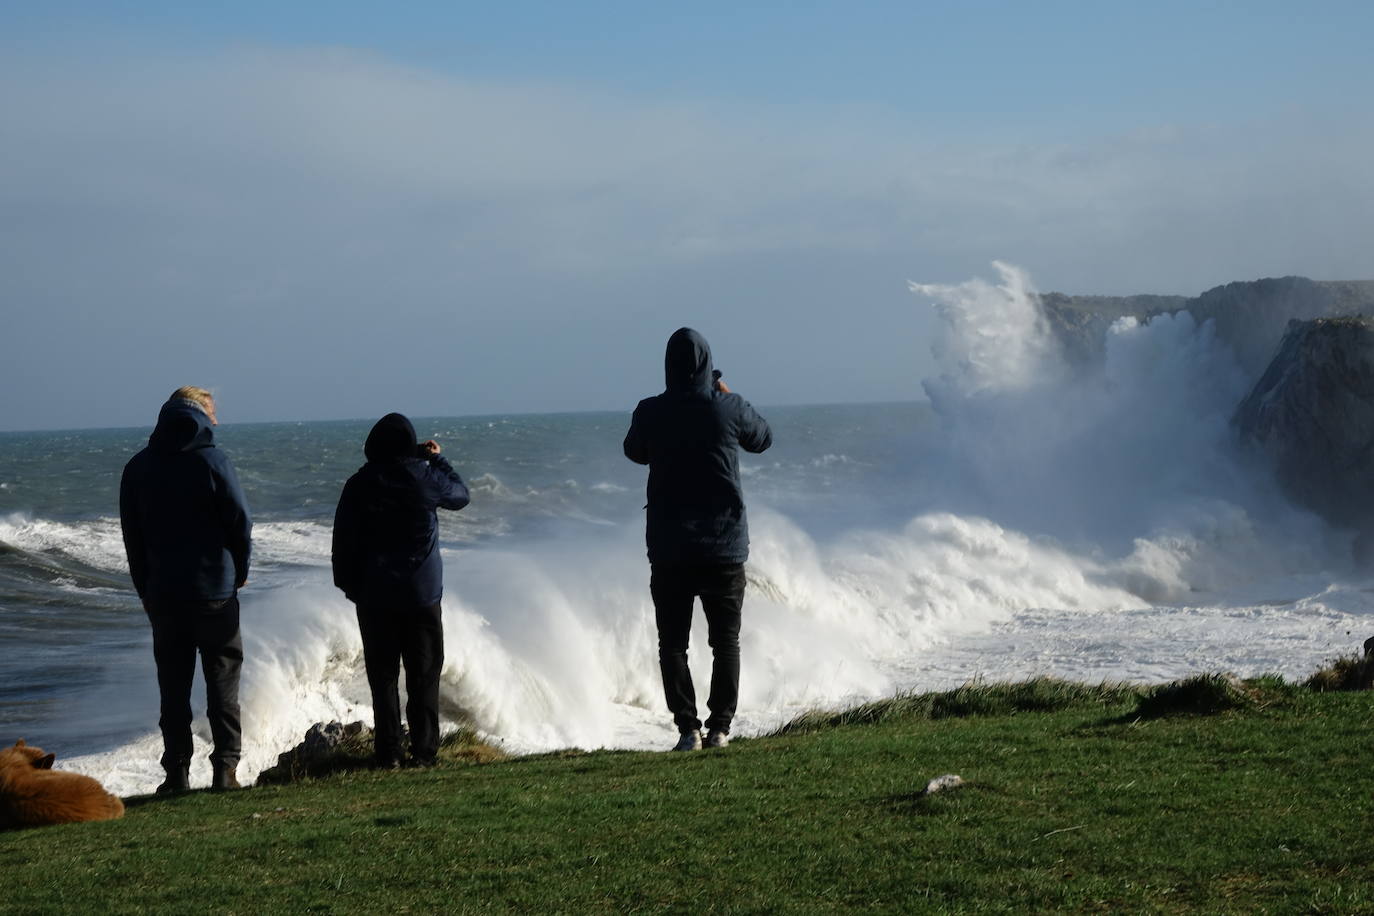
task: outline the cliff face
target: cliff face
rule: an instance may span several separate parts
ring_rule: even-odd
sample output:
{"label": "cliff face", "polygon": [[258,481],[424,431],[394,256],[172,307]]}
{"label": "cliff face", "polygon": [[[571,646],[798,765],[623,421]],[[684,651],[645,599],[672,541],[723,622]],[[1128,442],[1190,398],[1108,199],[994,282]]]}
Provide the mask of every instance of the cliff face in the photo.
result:
{"label": "cliff face", "polygon": [[1309,319],[1374,313],[1374,281],[1313,281],[1299,276],[1231,283],[1211,289],[1194,298],[1163,296],[1102,297],[1047,293],[1040,299],[1047,319],[1071,361],[1082,364],[1100,360],[1108,326],[1119,317],[1133,316],[1143,321],[1165,312],[1188,311],[1200,322],[1211,319],[1215,324],[1218,338],[1232,346],[1243,369],[1254,379],[1265,370],[1291,319]]}
{"label": "cliff face", "polygon": [[1368,531],[1374,526],[1374,410],[1374,319],[1363,317],[1291,321],[1272,360],[1232,420],[1242,438],[1255,444],[1271,456],[1280,485],[1294,502],[1311,509],[1336,524]]}
{"label": "cliff face", "polygon": [[1058,339],[1066,358],[1074,366],[1092,365],[1101,361],[1108,328],[1118,318],[1130,316],[1145,320],[1156,315],[1179,310],[1187,306],[1188,298],[1180,296],[1143,295],[1123,297],[1091,296],[1071,296],[1052,292],[1040,296],[1042,309],[1049,324]]}
{"label": "cliff face", "polygon": [[1187,308],[1199,322],[1209,319],[1214,321],[1218,337],[1232,346],[1243,369],[1253,377],[1265,371],[1291,321],[1374,313],[1374,282],[1316,282],[1299,276],[1234,283],[1212,289],[1189,301]]}

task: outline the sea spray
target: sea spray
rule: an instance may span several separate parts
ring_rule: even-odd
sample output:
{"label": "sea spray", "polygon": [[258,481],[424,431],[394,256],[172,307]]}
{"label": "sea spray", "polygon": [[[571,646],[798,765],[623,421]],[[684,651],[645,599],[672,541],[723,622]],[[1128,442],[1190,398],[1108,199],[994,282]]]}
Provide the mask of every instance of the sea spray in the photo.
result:
{"label": "sea spray", "polygon": [[[1310,568],[1328,546],[1328,535],[1312,516],[1293,509],[1274,493],[1269,479],[1239,454],[1227,422],[1247,383],[1230,349],[1216,339],[1210,321],[1199,326],[1188,313],[1158,316],[1146,325],[1133,318],[1119,319],[1109,330],[1103,365],[1075,375],[1064,363],[1039,312],[1039,298],[1023,270],[997,262],[1003,283],[972,282],[955,286],[911,285],[916,294],[935,297],[947,324],[939,377],[926,382],[948,447],[938,471],[946,476],[945,499],[955,512],[986,515],[1014,529],[1056,539],[1070,549],[1104,558],[1100,565],[1111,581],[1150,602],[1176,601],[1198,588],[1223,588],[1254,575]],[[990,353],[1005,358],[1011,371],[1001,381],[989,366]],[[988,339],[1022,335],[1028,339],[994,344]]]}

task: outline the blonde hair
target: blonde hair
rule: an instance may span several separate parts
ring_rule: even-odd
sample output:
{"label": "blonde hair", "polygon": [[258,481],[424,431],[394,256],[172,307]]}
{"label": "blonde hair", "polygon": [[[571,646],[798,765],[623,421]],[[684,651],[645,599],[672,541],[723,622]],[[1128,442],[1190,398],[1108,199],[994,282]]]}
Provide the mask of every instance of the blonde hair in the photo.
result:
{"label": "blonde hair", "polygon": [[213,403],[213,395],[206,389],[194,386],[182,386],[173,392],[170,399],[174,400],[178,399],[192,402],[204,411],[208,411]]}

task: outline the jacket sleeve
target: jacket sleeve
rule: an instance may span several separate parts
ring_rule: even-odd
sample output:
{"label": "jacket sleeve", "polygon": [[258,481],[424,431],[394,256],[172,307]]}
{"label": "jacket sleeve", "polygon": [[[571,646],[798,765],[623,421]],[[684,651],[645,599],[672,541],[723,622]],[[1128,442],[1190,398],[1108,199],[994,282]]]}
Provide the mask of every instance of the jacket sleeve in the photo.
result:
{"label": "jacket sleeve", "polygon": [[737,422],[737,440],[741,448],[750,453],[760,453],[771,447],[772,441],[771,430],[768,423],[759,415],[749,403],[741,398],[741,405]]}
{"label": "jacket sleeve", "polygon": [[362,565],[361,532],[357,508],[354,481],[350,478],[344,487],[337,505],[332,534],[331,559],[334,583],[350,601],[356,601],[362,585],[359,575]]}
{"label": "jacket sleeve", "polygon": [[623,450],[626,457],[637,464],[646,465],[650,462],[649,450],[644,434],[644,405],[642,401],[636,408],[632,416],[631,424],[623,443]]}
{"label": "jacket sleeve", "polygon": [[119,501],[122,534],[132,581],[135,589],[141,599],[145,593],[147,578],[146,548],[142,530],[141,515],[139,508],[140,489],[134,474],[127,465],[121,478]]}
{"label": "jacket sleeve", "polygon": [[233,559],[235,570],[235,588],[242,587],[248,577],[251,555],[251,535],[252,525],[245,496],[231,463],[226,459],[220,462],[219,470],[222,484],[217,494],[219,513],[226,539],[226,543]]}
{"label": "jacket sleeve", "polygon": [[459,474],[453,469],[449,461],[440,454],[429,457],[429,465],[432,472],[430,476],[437,488],[436,500],[438,507],[453,510],[460,510],[470,503],[470,491]]}

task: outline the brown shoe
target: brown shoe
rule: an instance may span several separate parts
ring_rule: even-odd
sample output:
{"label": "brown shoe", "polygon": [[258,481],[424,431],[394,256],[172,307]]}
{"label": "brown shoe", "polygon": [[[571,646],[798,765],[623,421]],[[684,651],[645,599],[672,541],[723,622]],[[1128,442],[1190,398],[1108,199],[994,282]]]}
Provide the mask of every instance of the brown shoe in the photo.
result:
{"label": "brown shoe", "polygon": [[236,766],[228,766],[214,765],[211,788],[214,791],[228,791],[242,788],[236,777]]}

